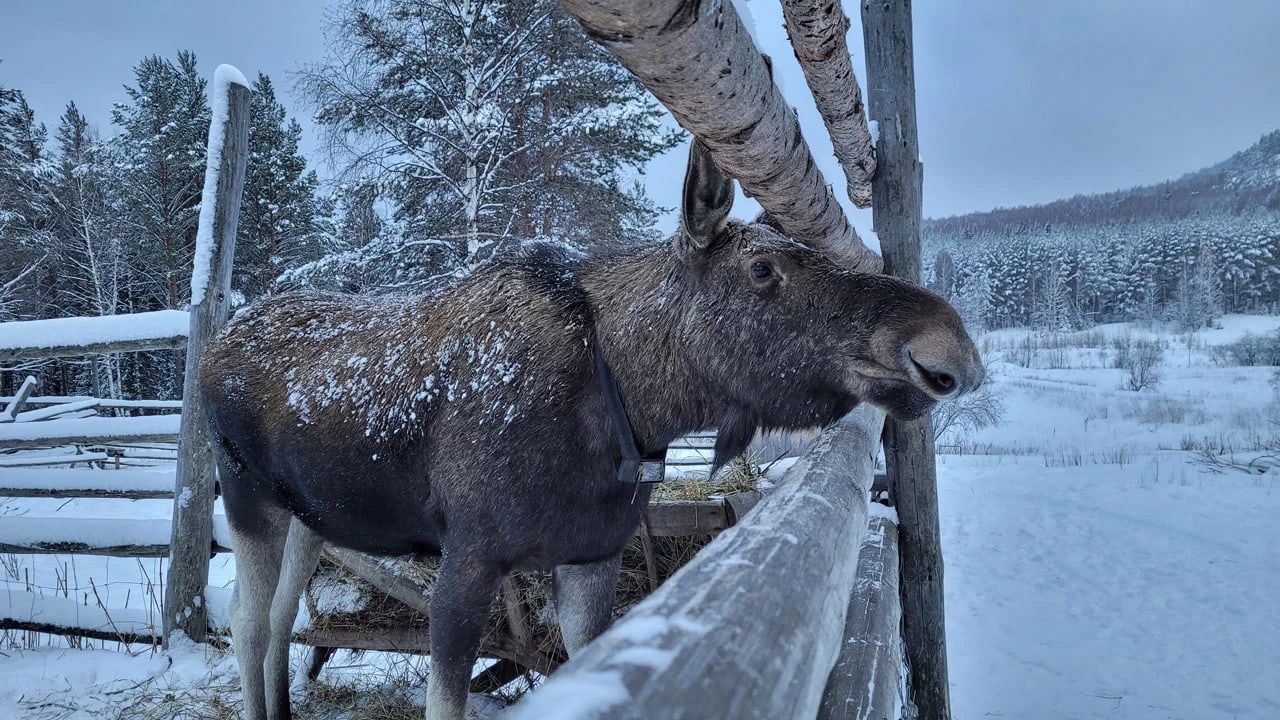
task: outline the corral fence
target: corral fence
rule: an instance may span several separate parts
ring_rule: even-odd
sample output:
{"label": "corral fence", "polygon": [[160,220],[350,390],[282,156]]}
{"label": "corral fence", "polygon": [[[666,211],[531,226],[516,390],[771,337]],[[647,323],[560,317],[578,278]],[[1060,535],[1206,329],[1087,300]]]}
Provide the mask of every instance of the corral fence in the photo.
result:
{"label": "corral fence", "polygon": [[[949,718],[932,432],[927,423],[889,423],[874,409],[860,408],[827,430],[787,471],[773,491],[653,504],[641,539],[684,534],[716,535],[715,540],[511,711],[511,717],[542,719],[574,706],[584,718],[899,718]],[[186,349],[185,403],[37,396],[33,379],[0,403],[0,497],[173,499],[172,521],[49,521],[0,516],[0,553],[70,552],[170,558],[161,634],[180,631],[199,641],[226,629],[209,627],[207,582],[210,556],[229,550],[224,520],[214,515],[216,485],[195,388],[200,351],[227,316],[232,255],[247,149],[249,90],[221,67],[215,76],[209,162],[197,252],[197,284],[190,312],[40,322],[68,324],[56,333],[19,322],[0,326],[0,361],[162,349]],[[783,0],[791,39],[833,138],[855,203],[872,202],[886,270],[919,281],[920,168],[916,148],[910,5],[906,0],[864,0],[861,7],[869,77],[869,111],[881,131],[873,153],[844,35],[849,25],[839,4]],[[733,66],[741,76],[743,95],[761,99],[774,92],[768,70],[729,2],[687,6],[675,0],[565,0],[565,6],[710,148],[718,161],[796,237],[802,209],[770,206],[769,169],[754,166],[780,140],[760,129],[796,123],[793,116],[757,117],[746,130],[724,120],[724,107],[697,96],[707,66]],[[125,614],[79,612],[71,623],[55,599],[17,598],[0,605],[0,627],[57,632],[114,640],[155,642],[156,629],[121,621]],[[314,623],[297,638],[319,649],[309,664],[312,673],[334,647],[427,651],[423,626],[368,628]],[[558,657],[530,662],[527,609],[513,603],[504,586],[506,636],[481,651],[502,661],[477,685],[492,688],[526,667],[555,668]],[[372,558],[330,548],[325,557],[425,616],[423,589]],[[708,436],[693,436],[668,453],[672,466],[710,452]],[[174,474],[131,468],[130,456],[165,458],[177,442]],[[831,245],[852,232],[837,205],[822,216],[836,231],[816,245]],[[105,418],[89,416],[98,409],[127,407],[168,414]],[[883,442],[888,478],[873,492],[874,467]],[[72,343],[23,343],[23,337],[76,337]],[[818,174],[814,192],[830,193]]]}

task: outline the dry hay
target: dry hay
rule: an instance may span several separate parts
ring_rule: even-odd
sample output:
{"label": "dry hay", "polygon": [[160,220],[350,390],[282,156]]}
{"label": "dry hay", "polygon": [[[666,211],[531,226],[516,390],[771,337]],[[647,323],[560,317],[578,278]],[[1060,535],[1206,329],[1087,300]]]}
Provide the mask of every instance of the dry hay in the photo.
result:
{"label": "dry hay", "polygon": [[[531,641],[523,648],[516,642],[502,597],[495,599],[481,646],[481,654],[514,659],[522,665],[545,675],[566,659],[552,600],[551,574],[546,572],[521,572],[510,575],[508,585],[513,588],[523,612]],[[414,627],[425,629],[427,618],[361,580],[324,563],[313,582],[307,598],[316,628],[375,632],[379,629]],[[653,568],[646,562],[643,539],[634,537],[624,553],[613,615],[618,618],[676,572],[713,539],[712,534],[669,537],[651,537]],[[733,462],[713,478],[687,475],[683,482],[668,482],[654,489],[653,501],[698,500],[756,490],[759,467],[748,458]],[[439,570],[439,560],[387,559],[383,566],[423,589],[424,596],[429,597]]]}

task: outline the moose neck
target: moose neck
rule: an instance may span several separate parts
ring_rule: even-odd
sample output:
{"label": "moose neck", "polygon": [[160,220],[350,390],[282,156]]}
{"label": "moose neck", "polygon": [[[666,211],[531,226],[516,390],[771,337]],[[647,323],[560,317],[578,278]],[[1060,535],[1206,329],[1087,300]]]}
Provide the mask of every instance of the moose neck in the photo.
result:
{"label": "moose neck", "polygon": [[688,358],[680,340],[689,305],[697,295],[696,278],[679,260],[668,244],[588,260],[580,281],[591,303],[597,341],[615,377],[627,414],[643,452],[654,452],[685,432],[715,425],[725,414],[724,403],[715,397]]}

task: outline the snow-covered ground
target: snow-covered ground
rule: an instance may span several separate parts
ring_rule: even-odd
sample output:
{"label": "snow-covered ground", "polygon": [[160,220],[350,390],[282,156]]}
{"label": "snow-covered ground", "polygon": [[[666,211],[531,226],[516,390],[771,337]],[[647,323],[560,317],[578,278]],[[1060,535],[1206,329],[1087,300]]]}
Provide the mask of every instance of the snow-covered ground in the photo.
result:
{"label": "snow-covered ground", "polygon": [[[1280,328],[1280,317],[1226,317],[1219,328],[1188,335],[1117,324],[1063,337],[1013,331],[990,332],[981,341],[1006,416],[1000,425],[943,437],[939,470],[953,710],[956,720],[1015,719],[1272,720],[1280,717],[1280,495],[1280,467],[1253,475],[1204,463],[1203,449],[1243,463],[1267,452],[1280,433],[1280,398],[1272,387],[1274,368],[1224,366],[1213,347]],[[138,692],[234,692],[234,666],[224,654],[182,644],[168,657],[134,645],[133,653],[60,647],[0,648],[0,718],[111,718],[120,697]],[[95,590],[109,607],[153,607],[163,568],[159,561],[56,556],[10,558],[0,570],[4,593],[37,590],[64,595],[96,608]],[[52,518],[120,513],[139,520],[168,517],[169,501],[0,500],[0,512]],[[1126,372],[1111,367],[1115,338],[1156,339],[1165,344],[1159,387],[1135,392],[1124,389]],[[217,556],[210,584],[229,587],[233,559]],[[354,674],[339,668],[325,670],[328,681]],[[11,644],[21,646],[27,637],[10,633]]]}

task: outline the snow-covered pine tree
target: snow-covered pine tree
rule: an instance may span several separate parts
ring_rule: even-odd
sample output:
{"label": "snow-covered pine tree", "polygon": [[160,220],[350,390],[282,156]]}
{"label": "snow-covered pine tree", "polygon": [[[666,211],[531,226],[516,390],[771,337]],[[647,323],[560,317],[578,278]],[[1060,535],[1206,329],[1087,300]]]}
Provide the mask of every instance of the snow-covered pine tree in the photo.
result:
{"label": "snow-covered pine tree", "polygon": [[298,152],[302,129],[297,121],[288,117],[286,110],[278,100],[270,77],[260,73],[253,85],[249,147],[244,194],[238,228],[233,287],[247,301],[268,293],[278,276],[286,269],[317,259],[322,254],[315,192],[319,183],[315,172],[306,170],[306,159]]}
{"label": "snow-covered pine tree", "polygon": [[43,149],[47,136],[44,126],[36,123],[34,113],[20,90],[0,86],[0,320],[41,317],[42,303],[38,287],[44,254],[38,239],[44,228],[45,211],[44,204]]}
{"label": "snow-covered pine tree", "polygon": [[577,243],[618,240],[652,218],[652,203],[623,180],[655,154],[671,146],[672,138],[660,128],[662,112],[643,90],[549,0],[350,0],[338,10],[329,32],[335,52],[326,62],[305,69],[301,85],[320,109],[317,115],[335,148],[348,153],[353,175],[373,178],[384,190],[396,226],[373,250],[383,254],[387,242],[400,244],[396,267],[381,269],[399,287],[429,284],[430,279],[479,262],[507,243],[543,235]]}
{"label": "snow-covered pine tree", "polygon": [[[125,86],[129,101],[115,105],[111,120],[120,133],[111,141],[124,220],[129,229],[123,237],[123,249],[131,270],[124,294],[128,312],[184,307],[188,303],[193,252],[205,166],[205,156],[210,115],[205,93],[206,82],[197,72],[194,52],[180,51],[175,62],[155,55],[143,59],[134,69],[136,86]],[[180,395],[182,367],[175,352],[134,353],[124,363],[124,391],[127,396],[166,398]]]}
{"label": "snow-covered pine tree", "polygon": [[[280,289],[310,288],[356,293],[402,286],[406,266],[399,237],[388,230],[387,224],[378,211],[379,191],[375,182],[365,180],[339,186],[333,194],[319,199],[320,215],[324,217],[324,231],[321,236],[322,254],[318,259],[287,269],[276,279],[275,286]],[[406,276],[413,277],[418,274],[410,270]]]}
{"label": "snow-covered pine tree", "polygon": [[[48,244],[49,257],[57,268],[58,306],[52,314],[66,316],[98,316],[115,314],[119,306],[122,287],[128,275],[120,239],[126,227],[121,221],[121,207],[117,199],[108,154],[73,101],[67,105],[56,132],[56,154],[48,185],[51,231]],[[74,366],[76,387],[67,390],[74,394],[88,393],[98,397],[121,397],[120,355],[105,355]]]}
{"label": "snow-covered pine tree", "polygon": [[189,298],[189,282],[200,198],[202,192],[209,116],[204,79],[197,73],[195,53],[181,50],[175,62],[155,55],[145,58],[134,69],[136,86],[126,86],[129,102],[115,105],[111,119],[120,131],[113,144],[121,180],[120,187],[127,221],[131,228],[126,247],[138,276],[134,278],[130,299],[132,311],[181,307]]}
{"label": "snow-covered pine tree", "polygon": [[504,185],[514,189],[515,234],[520,238],[551,238],[581,246],[617,246],[660,239],[654,230],[655,208],[638,183],[626,183],[630,170],[641,168],[649,159],[679,143],[682,134],[662,129],[665,112],[631,74],[583,33],[580,25],[549,0],[509,0],[502,11],[513,19],[541,13],[549,15],[546,30],[529,39],[533,47],[529,60],[519,65],[521,94],[512,116],[516,142],[529,148],[500,170]]}

